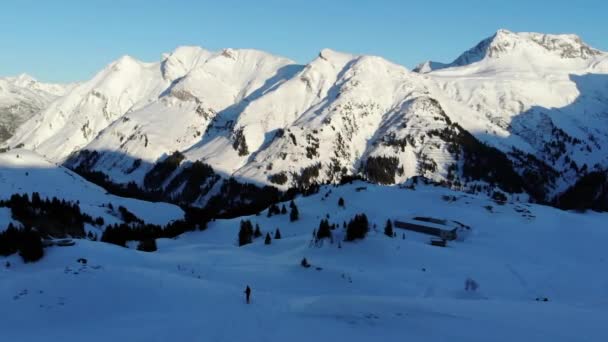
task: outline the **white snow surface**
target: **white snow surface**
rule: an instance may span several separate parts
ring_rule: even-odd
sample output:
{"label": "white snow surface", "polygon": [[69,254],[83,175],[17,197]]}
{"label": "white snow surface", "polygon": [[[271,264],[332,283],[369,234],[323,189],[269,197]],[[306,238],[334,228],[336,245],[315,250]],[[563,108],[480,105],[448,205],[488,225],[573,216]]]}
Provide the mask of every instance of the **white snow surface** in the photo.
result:
{"label": "white snow surface", "polygon": [[[486,199],[438,188],[421,186],[414,190],[357,183],[336,188],[324,186],[318,195],[296,199],[301,219],[290,224],[288,215],[247,217],[265,233],[280,228],[283,238],[265,246],[262,237],[243,247],[235,246],[240,219],[213,221],[205,231],[190,232],[175,239],[158,240],[158,252],[150,253],[80,239],[74,247],[47,247],[44,259],[34,264],[23,264],[17,255],[0,259],[0,305],[7,313],[0,322],[3,339],[25,341],[53,340],[210,341],[373,341],[531,341],[605,341],[608,337],[604,324],[608,309],[608,276],[603,271],[608,255],[604,247],[606,214],[566,212],[543,206],[512,203],[500,205]],[[381,233],[387,219],[408,219],[416,215],[456,220],[473,227],[466,240],[449,243],[447,249],[428,245],[428,236],[398,229],[396,239]],[[321,247],[310,247],[312,231],[326,215],[339,226],[362,211],[375,226],[364,240],[331,244],[327,239]],[[470,277],[481,287],[474,293],[464,291],[465,280]],[[252,286],[252,303],[246,305],[243,292],[246,285]],[[303,256],[313,265],[307,269],[299,265]],[[339,197],[345,198],[345,208],[337,207]],[[77,258],[87,258],[87,266],[78,263]],[[333,236],[343,236],[342,228],[336,229]],[[547,302],[535,300],[547,297]]]}

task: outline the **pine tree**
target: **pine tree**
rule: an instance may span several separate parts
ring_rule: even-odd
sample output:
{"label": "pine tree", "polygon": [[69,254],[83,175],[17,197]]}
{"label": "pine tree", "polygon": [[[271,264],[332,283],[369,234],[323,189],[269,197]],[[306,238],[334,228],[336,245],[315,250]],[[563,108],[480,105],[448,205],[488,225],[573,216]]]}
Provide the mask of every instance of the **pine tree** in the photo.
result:
{"label": "pine tree", "polygon": [[260,229],[259,224],[256,223],[255,230],[253,236],[254,234],[254,238],[257,238],[262,236],[262,233]]}
{"label": "pine tree", "polygon": [[311,266],[305,257],[301,260],[301,266],[307,268],[309,268]]}
{"label": "pine tree", "polygon": [[282,214],[281,213],[281,209],[275,204],[273,204],[268,208],[268,212],[267,216],[270,217],[274,215]]}
{"label": "pine tree", "polygon": [[390,237],[393,237],[394,233],[392,223],[389,218],[389,220],[387,220],[384,231],[384,234]]}
{"label": "pine tree", "polygon": [[251,222],[247,220],[243,221],[241,221],[239,234],[238,236],[239,242],[239,246],[241,246],[252,243],[253,232],[253,228]]}
{"label": "pine tree", "polygon": [[287,213],[287,211],[285,205],[282,205],[281,210],[281,214],[283,214],[283,215]]}
{"label": "pine tree", "polygon": [[271,239],[272,241],[270,234],[267,232],[265,239],[265,245],[270,245],[271,243]]}
{"label": "pine tree", "polygon": [[316,233],[316,240],[320,240],[324,238],[330,238],[331,240],[332,235],[329,223],[327,220],[321,220],[319,227]]}
{"label": "pine tree", "polygon": [[345,203],[343,198],[341,196],[338,201],[338,206],[343,207],[345,207]]}
{"label": "pine tree", "polygon": [[275,232],[274,238],[275,240],[280,239],[281,239],[281,234],[279,228],[277,228]]}
{"label": "pine tree", "polygon": [[293,222],[298,220],[299,218],[299,211],[296,205],[294,204],[295,205],[291,208],[290,217],[290,221]]}

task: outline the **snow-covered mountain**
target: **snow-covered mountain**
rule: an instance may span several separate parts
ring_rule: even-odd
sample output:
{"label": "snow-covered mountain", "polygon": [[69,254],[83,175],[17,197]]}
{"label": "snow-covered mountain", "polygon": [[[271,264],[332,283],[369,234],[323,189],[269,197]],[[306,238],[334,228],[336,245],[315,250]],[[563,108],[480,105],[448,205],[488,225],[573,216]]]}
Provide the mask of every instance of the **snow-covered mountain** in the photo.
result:
{"label": "snow-covered mountain", "polygon": [[39,82],[30,76],[25,74],[13,77],[0,78],[0,143],[11,137],[17,128],[24,122],[48,106],[50,102],[70,91],[74,85],[51,84]]}
{"label": "snow-covered mountain", "polygon": [[[556,171],[556,182],[552,192],[561,191],[589,170],[608,167],[608,154],[605,149],[608,137],[607,123],[608,113],[608,54],[590,47],[573,35],[550,35],[534,33],[514,33],[500,29],[496,34],[460,56],[454,62],[427,74],[436,84],[447,102],[452,101],[465,106],[461,110],[475,113],[482,121],[485,127],[463,126],[482,140],[508,153],[516,149],[529,153]],[[448,113],[458,110],[449,108]]]}
{"label": "snow-covered mountain", "polygon": [[194,183],[199,192],[188,199],[202,204],[221,189],[220,179],[231,176],[240,181],[285,188],[307,187],[315,183],[337,182],[355,174],[381,184],[399,183],[418,175],[457,189],[519,193],[518,197],[546,201],[573,185],[583,174],[608,167],[608,54],[585,45],[577,36],[499,31],[449,64],[428,62],[413,72],[380,57],[351,55],[324,49],[312,62],[300,66],[287,59],[253,50],[226,49],[215,53],[194,47],[181,47],[154,63],[142,63],[126,56],[118,60],[25,123],[6,146],[24,146],[79,171],[102,172],[114,183],[134,183],[145,189],[165,192],[166,198],[178,198],[190,186],[195,167],[212,166],[214,177],[208,172]]}
{"label": "snow-covered mountain", "polygon": [[[427,62],[412,71],[380,57],[355,55],[325,49],[306,66],[262,51],[238,49],[209,51],[196,47],[181,47],[150,64],[123,56],[88,81],[69,87],[41,84],[25,76],[0,80],[0,102],[29,118],[0,149],[0,307],[11,314],[0,319],[0,330],[7,340],[23,341],[56,340],[148,340],[373,341],[446,341],[607,341],[604,323],[608,310],[606,261],[607,213],[566,211],[526,200],[572,209],[608,209],[608,54],[585,45],[577,36],[499,31],[450,63]],[[253,289],[251,302],[242,294],[246,286]]]}

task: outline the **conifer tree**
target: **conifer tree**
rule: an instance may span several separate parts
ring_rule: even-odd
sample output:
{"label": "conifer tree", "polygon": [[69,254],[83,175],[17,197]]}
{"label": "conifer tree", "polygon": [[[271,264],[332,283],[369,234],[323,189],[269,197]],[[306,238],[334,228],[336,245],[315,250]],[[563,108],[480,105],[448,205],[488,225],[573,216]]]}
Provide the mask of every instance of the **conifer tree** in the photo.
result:
{"label": "conifer tree", "polygon": [[393,237],[394,233],[392,223],[389,218],[389,220],[387,220],[384,231],[384,234],[390,237]]}
{"label": "conifer tree", "polygon": [[299,211],[296,205],[294,204],[291,208],[290,217],[290,221],[293,222],[298,220],[299,218]]}
{"label": "conifer tree", "polygon": [[274,238],[275,240],[277,239],[281,239],[281,234],[279,228],[277,228],[275,232]]}
{"label": "conifer tree", "polygon": [[267,232],[265,239],[265,245],[270,245],[271,243],[271,239],[272,241],[270,234]]}
{"label": "conifer tree", "polygon": [[243,221],[241,221],[239,234],[238,236],[239,242],[239,246],[241,246],[252,243],[253,232],[253,228],[251,222],[247,220]]}
{"label": "conifer tree", "polygon": [[255,230],[253,236],[254,234],[254,238],[257,238],[262,236],[262,233],[260,229],[259,224],[256,223]]}
{"label": "conifer tree", "polygon": [[343,207],[345,207],[345,203],[343,198],[341,196],[338,201],[338,206]]}
{"label": "conifer tree", "polygon": [[330,238],[333,236],[332,235],[329,223],[327,220],[323,219],[320,223],[318,229],[316,233],[316,240],[320,240],[324,238]]}

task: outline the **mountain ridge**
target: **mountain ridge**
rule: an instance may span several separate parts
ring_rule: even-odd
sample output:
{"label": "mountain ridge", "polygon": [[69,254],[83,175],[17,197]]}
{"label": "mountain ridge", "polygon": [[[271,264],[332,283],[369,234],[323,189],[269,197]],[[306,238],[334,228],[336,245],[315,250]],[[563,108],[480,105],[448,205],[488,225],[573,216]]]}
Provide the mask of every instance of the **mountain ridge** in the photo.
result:
{"label": "mountain ridge", "polygon": [[[501,30],[458,57],[449,67],[431,70],[439,64],[427,63],[424,70],[410,70],[380,57],[348,54],[325,49],[306,66],[253,49],[228,49],[212,52],[196,47],[180,47],[153,63],[144,63],[127,56],[115,61],[88,82],[84,82],[22,126],[6,146],[24,146],[76,169],[85,164],[89,171],[102,172],[115,182],[125,184],[131,182],[144,187],[144,176],[176,151],[184,157],[160,185],[164,190],[196,161],[209,165],[223,179],[234,177],[241,181],[285,189],[323,183],[336,183],[345,177],[359,176],[385,184],[398,184],[418,175],[457,189],[469,191],[521,191],[537,201],[550,201],[588,172],[608,167],[604,151],[608,138],[606,119],[608,96],[601,90],[608,87],[608,55],[583,43],[577,36],[518,33]],[[195,202],[202,204],[220,187],[220,182],[202,192]],[[502,171],[487,165],[492,160],[515,173],[498,177]],[[519,178],[542,183],[521,188]],[[99,152],[93,161],[78,151]],[[469,162],[490,174],[484,175],[468,167]]]}

